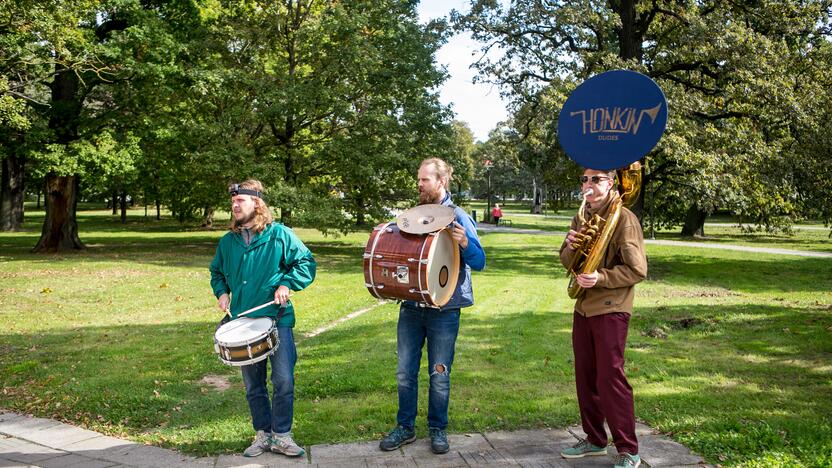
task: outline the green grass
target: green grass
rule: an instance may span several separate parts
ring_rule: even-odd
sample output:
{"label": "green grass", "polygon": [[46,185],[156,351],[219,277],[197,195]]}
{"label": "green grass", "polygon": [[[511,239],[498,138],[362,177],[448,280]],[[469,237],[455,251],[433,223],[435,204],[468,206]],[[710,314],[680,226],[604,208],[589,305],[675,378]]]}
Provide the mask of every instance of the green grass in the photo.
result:
{"label": "green grass", "polygon": [[[710,242],[714,243],[824,252],[832,252],[832,238],[830,238],[830,229],[816,222],[807,222],[796,225],[793,234],[757,232],[745,232],[733,221],[723,216],[710,217],[704,228],[705,237],[701,238],[681,237],[681,226],[673,229],[659,229],[655,231],[655,238],[662,240],[675,240],[689,242]],[[528,202],[510,202],[503,207],[504,219],[510,219],[512,228],[531,229],[559,232],[568,232],[571,219],[577,211],[577,207],[556,211],[550,211],[540,215],[530,215]],[[486,210],[485,202],[475,201],[467,205],[468,210],[476,210],[480,223]],[[645,238],[650,236],[649,220],[645,226]]]}
{"label": "green grass", "polygon": [[[53,417],[95,430],[197,454],[240,452],[250,442],[251,428],[239,370],[222,365],[212,352],[212,334],[220,315],[210,291],[207,267],[222,229],[208,232],[169,221],[144,221],[133,213],[126,228],[103,212],[81,212],[80,229],[87,251],[55,255],[29,254],[40,232],[34,216],[23,233],[0,233],[0,408]],[[627,372],[636,396],[636,417],[690,447],[709,461],[727,466],[828,466],[832,461],[832,266],[831,260],[649,245],[650,275],[638,288],[627,351]],[[565,293],[566,281],[555,255],[561,239],[549,236],[487,234],[482,237],[488,256],[487,270],[474,275],[476,306],[464,310],[457,350],[449,429],[454,432],[564,426],[578,423],[570,338],[572,304]],[[312,230],[297,229],[319,262],[318,278],[308,290],[296,294],[298,360],[294,433],[302,444],[371,440],[393,427],[396,412],[395,353],[396,304],[388,303],[311,339],[303,334],[375,302],[363,286],[361,255],[368,232],[327,238]],[[424,437],[427,378],[421,374],[419,432]],[[221,392],[202,379],[216,375],[231,385]]]}

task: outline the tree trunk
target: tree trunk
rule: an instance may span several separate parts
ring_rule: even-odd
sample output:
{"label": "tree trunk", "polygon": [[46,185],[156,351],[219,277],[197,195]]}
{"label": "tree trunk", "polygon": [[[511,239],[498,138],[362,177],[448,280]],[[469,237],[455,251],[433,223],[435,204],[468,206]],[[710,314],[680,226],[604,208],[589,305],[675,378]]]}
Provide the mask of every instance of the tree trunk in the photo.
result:
{"label": "tree trunk", "polygon": [[122,224],[126,224],[126,205],[127,207],[126,198],[126,191],[122,190],[119,197],[119,203],[121,216],[121,222]]}
{"label": "tree trunk", "polygon": [[117,199],[118,201],[118,193],[117,189],[113,188],[112,190],[111,197],[111,204],[112,214],[114,217],[117,213],[118,205]]}
{"label": "tree trunk", "polygon": [[702,237],[704,236],[704,224],[707,217],[708,213],[699,209],[696,205],[692,205],[688,210],[685,222],[681,232],[681,236],[691,237],[695,236]]}
{"label": "tree trunk", "polygon": [[[41,236],[32,252],[55,252],[70,249],[84,249],[78,234],[76,214],[79,180],[77,175],[60,176],[54,173],[46,175],[45,186],[45,202],[46,214]],[[49,127],[55,134],[55,142],[62,145],[67,145],[78,139],[79,116],[81,112],[83,98],[79,92],[80,79],[74,70],[70,70],[62,65],[56,65],[56,72],[50,87],[52,104],[49,110]]]}
{"label": "tree trunk", "polygon": [[364,198],[361,196],[356,196],[356,205],[358,208],[356,218],[356,226],[363,226],[366,221],[364,210]]}
{"label": "tree trunk", "polygon": [[24,216],[24,190],[25,158],[18,156],[12,152],[2,162],[2,180],[0,183],[0,231],[18,231],[22,228]]}
{"label": "tree trunk", "polygon": [[613,8],[618,14],[621,20],[621,26],[618,30],[619,48],[619,57],[626,60],[634,60],[639,63],[642,63],[643,47],[642,49],[643,37],[646,31],[646,27],[639,16],[636,8],[637,0],[620,0],[612,2]]}
{"label": "tree trunk", "polygon": [[203,220],[202,227],[208,228],[212,228],[213,226],[214,213],[215,211],[214,207],[209,205],[204,208],[203,216]]}
{"label": "tree trunk", "polygon": [[161,220],[161,208],[160,201],[157,197],[155,200],[156,212],[156,220]]}
{"label": "tree trunk", "polygon": [[[286,148],[287,155],[284,164],[285,172],[284,181],[293,186],[293,174],[294,162],[292,158],[290,148]],[[291,228],[292,222],[292,208],[285,208],[281,207],[281,223]]]}
{"label": "tree trunk", "polygon": [[46,192],[45,203],[46,213],[41,237],[32,251],[37,253],[48,252],[55,252],[69,250],[79,250],[84,248],[78,234],[77,222],[75,216],[79,181],[77,176],[60,176],[50,173],[46,178]]}

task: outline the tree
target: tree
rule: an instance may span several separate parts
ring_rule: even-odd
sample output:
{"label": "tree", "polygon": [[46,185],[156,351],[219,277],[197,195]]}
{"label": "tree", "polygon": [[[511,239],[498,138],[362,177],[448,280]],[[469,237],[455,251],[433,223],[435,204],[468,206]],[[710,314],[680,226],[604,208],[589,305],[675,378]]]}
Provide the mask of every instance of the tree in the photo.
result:
{"label": "tree", "polygon": [[[394,200],[384,199],[416,160],[441,148],[440,143],[448,140],[447,115],[433,91],[445,76],[433,65],[433,55],[443,40],[442,24],[419,26],[414,3],[400,0],[342,2],[285,0],[280,2],[227,2],[216,25],[217,52],[236,64],[237,80],[242,83],[241,90],[255,106],[251,110],[253,156],[258,165],[269,166],[271,176],[268,181],[283,195],[276,201],[283,223],[292,223],[293,214],[337,226],[344,226],[338,206],[361,224],[365,211],[380,215]],[[323,221],[313,211],[328,205],[333,217]]]}
{"label": "tree", "polygon": [[[494,1],[473,1],[470,14],[454,14],[455,27],[470,30],[476,39],[486,42],[485,51],[501,48],[503,55],[485,54],[476,64],[482,77],[500,83],[518,107],[527,110],[516,119],[519,131],[533,128],[525,122],[547,117],[530,110],[550,108],[540,102],[550,96],[567,96],[575,84],[596,73],[613,68],[629,68],[652,76],[666,93],[671,111],[667,132],[659,146],[646,158],[643,193],[654,193],[660,222],[670,225],[690,219],[683,232],[701,232],[706,215],[723,206],[753,222],[770,227],[783,226],[800,215],[792,177],[796,131],[808,117],[815,115],[818,75],[828,74],[829,61],[817,53],[820,44],[829,39],[829,1],[812,1],[797,3],[755,2],[595,1],[574,3],[516,2],[506,11]],[[732,178],[735,173],[748,176]]]}
{"label": "tree", "polygon": [[[452,131],[452,148],[447,162],[454,168],[453,181],[456,187],[456,194],[461,195],[466,188],[470,187],[474,173],[474,161],[473,156],[475,145],[474,136],[467,123],[455,120],[451,123]],[[457,203],[461,202],[457,199]]]}

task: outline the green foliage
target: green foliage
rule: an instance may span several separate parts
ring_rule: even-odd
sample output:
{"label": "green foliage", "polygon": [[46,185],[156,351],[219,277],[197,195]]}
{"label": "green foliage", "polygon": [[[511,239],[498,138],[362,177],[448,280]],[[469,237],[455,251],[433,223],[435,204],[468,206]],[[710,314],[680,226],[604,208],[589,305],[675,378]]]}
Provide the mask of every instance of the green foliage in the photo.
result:
{"label": "green foliage", "polygon": [[[33,0],[2,4],[0,21],[12,34],[0,35],[0,125],[7,145],[31,144],[30,170],[38,177],[82,176],[82,198],[99,198],[125,192],[167,204],[181,221],[226,203],[225,185],[231,181],[255,176],[281,193],[280,210],[283,219],[341,231],[386,217],[391,206],[415,196],[415,184],[410,183],[418,161],[427,156],[455,157],[449,110],[439,104],[436,90],[445,75],[434,66],[433,55],[444,40],[444,23],[419,24],[414,3],[402,0],[339,2],[318,0],[310,2],[141,2],[134,0],[77,0],[60,4]],[[469,177],[464,154],[458,158],[460,181]]]}
{"label": "green foliage", "polygon": [[560,106],[575,84],[595,74],[615,67],[643,72],[658,82],[668,98],[670,113],[667,132],[657,148],[646,157],[645,192],[652,194],[656,221],[663,225],[678,225],[690,209],[710,213],[723,208],[765,229],[786,228],[810,210],[829,212],[819,206],[830,205],[830,194],[813,191],[800,182],[807,166],[816,168],[828,160],[828,149],[819,152],[812,142],[823,135],[816,126],[828,121],[830,104],[830,9],[825,1],[732,3],[714,1],[696,3],[668,1],[649,2],[631,0],[618,2],[567,2],[554,5],[543,2],[515,2],[507,10],[494,1],[473,1],[470,13],[453,15],[454,27],[469,31],[489,49],[499,46],[504,54],[488,54],[476,65],[483,79],[497,81],[514,99],[516,110],[511,123],[523,137],[523,163],[553,173],[549,178],[558,181],[569,164],[553,162],[541,167],[540,161],[565,159],[556,140],[556,125]]}

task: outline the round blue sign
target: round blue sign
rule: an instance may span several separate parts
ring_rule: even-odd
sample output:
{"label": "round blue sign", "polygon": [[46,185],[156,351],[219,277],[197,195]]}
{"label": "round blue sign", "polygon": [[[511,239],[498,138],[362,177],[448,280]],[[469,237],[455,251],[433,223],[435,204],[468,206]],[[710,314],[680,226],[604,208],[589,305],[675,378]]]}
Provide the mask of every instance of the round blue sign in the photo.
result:
{"label": "round blue sign", "polygon": [[569,157],[584,167],[599,170],[610,170],[622,168],[646,155],[660,140],[667,123],[667,102],[663,92],[653,80],[641,73],[625,70],[614,70],[599,74],[585,81],[574,90],[565,103],[559,115],[558,136],[560,144]]}

